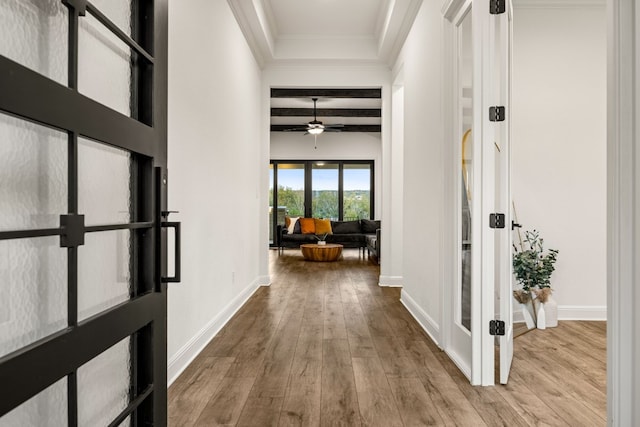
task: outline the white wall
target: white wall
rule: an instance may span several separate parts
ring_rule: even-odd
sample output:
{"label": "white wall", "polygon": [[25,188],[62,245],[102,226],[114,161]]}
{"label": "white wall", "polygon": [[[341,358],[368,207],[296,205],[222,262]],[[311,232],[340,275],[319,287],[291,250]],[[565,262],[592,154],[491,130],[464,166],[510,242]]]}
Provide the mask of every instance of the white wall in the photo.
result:
{"label": "white wall", "polygon": [[172,215],[172,219],[182,221],[182,283],[169,286],[168,338],[169,381],[173,380],[230,316],[259,285],[269,280],[260,273],[259,255],[266,246],[266,237],[261,238],[258,218],[261,211],[267,212],[261,185],[261,134],[262,130],[261,89],[261,73],[226,1],[193,0],[188,7],[178,2],[169,2],[169,207],[181,213]]}
{"label": "white wall", "polygon": [[519,221],[525,229],[537,229],[545,240],[545,246],[560,251],[552,282],[561,318],[590,318],[605,319],[606,315],[606,17],[604,4],[600,7],[531,8],[517,6],[514,11],[512,159],[512,192]]}
{"label": "white wall", "polygon": [[403,282],[402,301],[438,343],[440,339],[441,295],[440,270],[442,261],[441,250],[441,238],[443,193],[442,189],[445,170],[443,160],[442,63],[442,19],[440,2],[424,1],[394,68],[402,71],[404,86],[404,135],[403,224]]}
{"label": "white wall", "polygon": [[382,172],[381,174],[382,152],[381,136],[377,133],[353,133],[349,132],[339,133],[325,133],[317,138],[317,149],[314,148],[314,136],[297,133],[272,132],[270,143],[270,159],[275,160],[374,160],[375,198],[374,203],[375,217],[380,219],[381,211],[381,202],[378,197],[381,191]]}

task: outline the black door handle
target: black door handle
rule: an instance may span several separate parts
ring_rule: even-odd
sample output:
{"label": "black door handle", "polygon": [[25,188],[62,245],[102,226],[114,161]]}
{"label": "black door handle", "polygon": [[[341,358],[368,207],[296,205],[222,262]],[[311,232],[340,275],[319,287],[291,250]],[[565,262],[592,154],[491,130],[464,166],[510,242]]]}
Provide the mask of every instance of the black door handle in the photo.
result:
{"label": "black door handle", "polygon": [[175,242],[174,263],[175,269],[174,276],[170,277],[161,277],[161,283],[176,283],[181,281],[181,222],[162,222],[161,226],[165,228],[174,228],[175,232]]}
{"label": "black door handle", "polygon": [[516,228],[521,228],[522,226],[521,224],[517,223],[512,220],[511,223],[511,230],[514,230]]}

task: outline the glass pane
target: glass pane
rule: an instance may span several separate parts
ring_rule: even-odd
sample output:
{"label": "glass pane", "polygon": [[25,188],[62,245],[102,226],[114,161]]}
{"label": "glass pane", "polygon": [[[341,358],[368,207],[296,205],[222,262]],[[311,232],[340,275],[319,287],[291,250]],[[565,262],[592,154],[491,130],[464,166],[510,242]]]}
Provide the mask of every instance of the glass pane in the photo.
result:
{"label": "glass pane", "polygon": [[327,218],[333,220],[339,220],[338,190],[339,186],[339,168],[338,164],[326,164],[321,162],[312,164],[312,209],[313,217],[318,218]]}
{"label": "glass pane", "polygon": [[0,201],[0,231],[42,228],[55,228],[59,226],[59,215],[67,212],[67,134],[0,113]]}
{"label": "glass pane", "polygon": [[79,162],[78,167],[78,195],[79,213],[84,214],[86,225],[127,223],[131,221],[131,188],[132,160],[130,152],[85,139],[79,138],[78,155]]}
{"label": "glass pane", "polygon": [[304,201],[305,183],[305,164],[278,164],[277,169],[278,185],[277,198],[278,206],[277,223],[284,225],[284,216],[288,215],[292,217],[304,217],[305,211]]}
{"label": "glass pane", "polygon": [[132,287],[131,278],[131,244],[132,232],[128,230],[118,230],[106,232],[90,233],[85,234],[85,245],[79,247],[78,256],[78,319],[83,320],[129,299]]}
{"label": "glass pane", "polygon": [[127,116],[131,116],[132,61],[136,60],[129,47],[89,14],[80,20],[79,35],[78,82],[79,92]]}
{"label": "glass pane", "polygon": [[68,20],[67,9],[60,0],[3,0],[0,4],[0,54],[65,86],[68,84]]}
{"label": "glass pane", "polygon": [[132,26],[131,13],[132,9],[131,0],[92,0],[91,3],[104,15],[121,29],[125,33],[130,36],[132,35]]}
{"label": "glass pane", "polygon": [[272,244],[275,242],[273,236],[274,232],[273,211],[273,196],[274,196],[273,192],[274,186],[274,165],[270,163],[269,168],[269,218],[268,222],[269,232],[269,243]]}
{"label": "glass pane", "polygon": [[344,164],[343,171],[343,220],[371,219],[371,166],[368,164]]}
{"label": "glass pane", "polygon": [[38,238],[0,241],[0,288],[0,357],[67,327],[67,250],[60,247],[59,236]]}
{"label": "glass pane", "polygon": [[66,377],[61,379],[0,418],[0,427],[59,427],[68,425],[67,381]]}
{"label": "glass pane", "polygon": [[471,247],[472,237],[471,230],[473,175],[473,139],[471,133],[473,114],[472,106],[473,94],[472,85],[473,81],[471,12],[464,19],[459,28],[459,44],[460,53],[458,61],[458,76],[460,89],[458,103],[459,126],[458,131],[460,136],[461,152],[461,175],[462,179],[461,194],[461,263],[460,286],[457,300],[459,304],[457,316],[461,325],[471,331],[471,272],[472,256]]}
{"label": "glass pane", "polygon": [[78,369],[77,377],[78,395],[78,426],[108,426],[126,407],[130,401],[131,368],[130,345],[130,338],[127,337],[90,361]]}

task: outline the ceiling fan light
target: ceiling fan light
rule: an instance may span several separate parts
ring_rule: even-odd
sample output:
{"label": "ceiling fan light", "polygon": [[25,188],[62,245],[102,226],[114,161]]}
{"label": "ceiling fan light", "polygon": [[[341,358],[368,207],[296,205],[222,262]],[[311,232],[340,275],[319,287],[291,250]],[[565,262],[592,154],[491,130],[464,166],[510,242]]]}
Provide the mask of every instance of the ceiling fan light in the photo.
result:
{"label": "ceiling fan light", "polygon": [[308,128],[308,133],[314,135],[318,135],[324,132],[324,128],[317,127],[313,127],[309,129]]}

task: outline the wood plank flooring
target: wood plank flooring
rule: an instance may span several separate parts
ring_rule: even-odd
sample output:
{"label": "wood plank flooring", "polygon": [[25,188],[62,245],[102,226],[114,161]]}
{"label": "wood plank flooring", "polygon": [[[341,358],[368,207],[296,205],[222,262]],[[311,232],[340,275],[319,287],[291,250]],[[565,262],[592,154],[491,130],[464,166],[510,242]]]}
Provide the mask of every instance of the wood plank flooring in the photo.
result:
{"label": "wood plank flooring", "polygon": [[472,387],[451,361],[423,332],[399,301],[399,288],[381,288],[376,284],[380,269],[372,262],[358,257],[358,250],[345,250],[343,260],[333,263],[305,262],[298,250],[287,250],[283,256],[271,251],[270,265],[272,286],[259,289],[169,389],[169,423],[173,426],[415,426],[437,425],[458,426],[606,426],[605,322],[561,322],[558,328],[532,331],[516,339],[512,373],[508,386]]}

